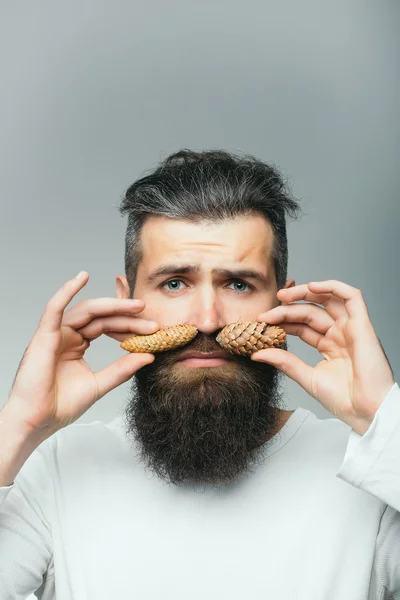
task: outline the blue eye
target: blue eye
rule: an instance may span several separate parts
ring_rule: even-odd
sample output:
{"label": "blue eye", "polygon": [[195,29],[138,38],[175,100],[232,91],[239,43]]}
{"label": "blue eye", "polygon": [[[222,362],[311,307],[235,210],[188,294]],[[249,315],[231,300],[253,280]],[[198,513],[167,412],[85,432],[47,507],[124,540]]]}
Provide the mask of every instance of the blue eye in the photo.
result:
{"label": "blue eye", "polygon": [[243,290],[243,289],[236,290],[236,291],[243,292],[251,289],[251,287],[250,285],[246,283],[241,280],[235,280],[231,283],[235,284],[239,284],[240,286],[244,286],[248,289]]}
{"label": "blue eye", "polygon": [[[177,279],[173,280],[171,280],[164,283],[163,286],[167,286],[171,284],[177,284],[182,283],[182,281]],[[171,288],[169,288],[169,291],[176,291],[180,289],[180,288],[175,285]]]}

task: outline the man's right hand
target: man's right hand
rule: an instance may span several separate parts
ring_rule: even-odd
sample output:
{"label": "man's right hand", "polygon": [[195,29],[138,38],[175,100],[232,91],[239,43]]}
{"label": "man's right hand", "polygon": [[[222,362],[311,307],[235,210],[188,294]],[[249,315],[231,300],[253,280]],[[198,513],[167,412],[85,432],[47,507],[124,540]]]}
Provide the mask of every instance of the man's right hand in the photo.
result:
{"label": "man's right hand", "polygon": [[98,400],[111,390],[130,379],[137,370],[154,361],[154,355],[147,353],[128,353],[97,373],[93,372],[83,358],[85,352],[93,340],[104,334],[121,341],[135,334],[146,335],[154,333],[159,329],[158,324],[136,317],[144,308],[144,302],[139,300],[112,298],[98,298],[81,301],[67,311],[66,307],[87,282],[89,277],[85,271],[64,284],[48,302],[37,329],[24,355],[16,375],[10,395],[5,407],[8,416],[12,415],[22,429],[39,434],[44,440],[58,430],[74,422]]}

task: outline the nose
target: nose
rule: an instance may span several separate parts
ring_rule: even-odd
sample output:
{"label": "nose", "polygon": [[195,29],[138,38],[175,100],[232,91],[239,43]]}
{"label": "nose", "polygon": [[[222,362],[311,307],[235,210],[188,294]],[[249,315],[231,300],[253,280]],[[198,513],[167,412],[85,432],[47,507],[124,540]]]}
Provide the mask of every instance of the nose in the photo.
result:
{"label": "nose", "polygon": [[206,334],[211,334],[224,327],[225,326],[224,309],[216,293],[212,290],[207,289],[196,293],[196,297],[192,299],[191,306],[191,318],[190,322],[196,326],[198,330]]}

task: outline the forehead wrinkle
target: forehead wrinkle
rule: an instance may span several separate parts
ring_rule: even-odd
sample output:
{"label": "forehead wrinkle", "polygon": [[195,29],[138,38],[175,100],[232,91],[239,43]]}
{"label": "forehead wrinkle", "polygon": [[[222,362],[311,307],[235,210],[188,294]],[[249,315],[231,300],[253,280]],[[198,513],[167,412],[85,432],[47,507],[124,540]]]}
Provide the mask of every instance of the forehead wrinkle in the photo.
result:
{"label": "forehead wrinkle", "polygon": [[247,260],[255,255],[258,256],[260,252],[265,259],[268,263],[268,247],[264,244],[255,245],[245,248],[238,248],[238,253],[234,257],[234,261],[240,263]]}
{"label": "forehead wrinkle", "polygon": [[203,246],[220,247],[224,247],[227,245],[225,244],[216,242],[196,241],[186,241],[185,244],[189,246]]}
{"label": "forehead wrinkle", "polygon": [[[178,222],[163,221],[159,223],[156,221],[151,224],[156,226],[146,230],[146,251],[143,259],[148,265],[171,260],[171,262],[197,262],[202,254],[207,264],[215,253],[214,264],[224,258],[230,263],[242,264],[255,260],[259,267],[269,265],[270,261],[269,252],[271,241],[264,231],[269,231],[268,225],[264,220],[256,219],[242,219],[238,228],[239,220],[233,229],[222,224],[213,224],[204,236],[198,226],[188,225]],[[256,226],[249,229],[248,224],[252,222]]]}

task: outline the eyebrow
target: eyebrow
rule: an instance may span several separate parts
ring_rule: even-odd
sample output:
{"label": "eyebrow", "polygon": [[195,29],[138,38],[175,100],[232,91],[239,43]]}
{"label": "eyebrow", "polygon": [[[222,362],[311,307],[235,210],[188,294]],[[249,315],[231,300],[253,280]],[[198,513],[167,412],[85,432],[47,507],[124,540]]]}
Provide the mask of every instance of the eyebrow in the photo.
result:
{"label": "eyebrow", "polygon": [[[161,266],[149,273],[146,279],[147,283],[152,283],[157,279],[169,275],[174,275],[197,274],[201,272],[201,269],[199,265],[190,265],[168,264]],[[258,282],[264,285],[268,285],[268,277],[258,270],[250,269],[227,269],[217,268],[212,270],[213,274],[232,279],[238,278],[239,279],[250,279]]]}

